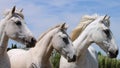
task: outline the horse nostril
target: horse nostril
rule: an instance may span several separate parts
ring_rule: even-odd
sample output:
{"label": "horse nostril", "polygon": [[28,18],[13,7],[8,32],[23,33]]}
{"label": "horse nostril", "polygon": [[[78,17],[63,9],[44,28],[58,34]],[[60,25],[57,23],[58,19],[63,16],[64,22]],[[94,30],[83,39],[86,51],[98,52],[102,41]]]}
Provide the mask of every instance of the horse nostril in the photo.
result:
{"label": "horse nostril", "polygon": [[76,60],[76,55],[73,55],[73,57],[71,59],[68,55],[68,62],[75,62]]}
{"label": "horse nostril", "polygon": [[109,57],[112,58],[116,58],[118,54],[119,51],[117,49],[116,52],[109,51]]}
{"label": "horse nostril", "polygon": [[34,47],[37,41],[35,38],[31,38],[30,47]]}
{"label": "horse nostril", "polygon": [[76,61],[76,55],[73,56],[73,61]]}
{"label": "horse nostril", "polygon": [[31,42],[36,43],[37,42],[35,38],[31,38]]}
{"label": "horse nostril", "polygon": [[120,50],[116,50],[115,54],[118,55],[119,51]]}

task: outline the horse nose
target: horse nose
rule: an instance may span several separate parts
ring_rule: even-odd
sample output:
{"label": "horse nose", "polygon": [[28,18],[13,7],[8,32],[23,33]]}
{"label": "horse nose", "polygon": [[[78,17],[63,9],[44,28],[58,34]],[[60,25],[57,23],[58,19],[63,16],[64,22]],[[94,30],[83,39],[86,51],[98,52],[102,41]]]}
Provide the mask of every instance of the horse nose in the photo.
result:
{"label": "horse nose", "polygon": [[34,47],[37,41],[34,37],[32,39],[31,37],[31,42]]}
{"label": "horse nose", "polygon": [[74,56],[70,59],[70,57],[67,58],[69,58],[68,62],[75,62],[76,60],[76,55],[72,55]]}
{"label": "horse nose", "polygon": [[76,61],[76,55],[74,55],[73,58],[73,62]]}
{"label": "horse nose", "polygon": [[29,41],[29,46],[28,44],[27,48],[34,47],[37,41],[34,37],[32,37],[30,43]]}
{"label": "horse nose", "polygon": [[119,51],[120,50],[116,50],[115,54],[118,55]]}
{"label": "horse nose", "polygon": [[119,50],[114,51],[116,52],[109,51],[109,57],[112,58],[116,58],[119,52]]}
{"label": "horse nose", "polygon": [[34,43],[36,43],[37,42],[35,38],[31,38],[31,42]]}

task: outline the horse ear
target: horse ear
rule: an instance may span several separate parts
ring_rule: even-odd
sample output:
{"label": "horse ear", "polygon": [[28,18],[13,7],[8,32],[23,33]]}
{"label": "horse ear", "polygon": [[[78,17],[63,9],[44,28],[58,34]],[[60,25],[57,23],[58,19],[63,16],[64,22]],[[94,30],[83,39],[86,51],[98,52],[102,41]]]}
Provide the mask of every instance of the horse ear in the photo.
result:
{"label": "horse ear", "polygon": [[66,29],[67,31],[67,29],[69,26],[70,25],[65,25],[64,29]]}
{"label": "horse ear", "polygon": [[11,15],[12,14],[15,12],[16,6],[14,6],[11,11]]}
{"label": "horse ear", "polygon": [[103,19],[104,21],[106,19],[107,15],[108,14],[106,14]]}
{"label": "horse ear", "polygon": [[23,11],[23,7],[20,11],[21,13]]}
{"label": "horse ear", "polygon": [[110,19],[110,16],[108,16],[108,19]]}
{"label": "horse ear", "polygon": [[[110,17],[111,16],[105,15],[103,19],[103,21],[106,20],[108,20]],[[102,22],[104,23],[109,27],[110,26],[110,22]]]}
{"label": "horse ear", "polygon": [[64,23],[60,25],[60,28],[63,29],[65,28],[66,23]]}
{"label": "horse ear", "polygon": [[107,16],[106,19],[110,19],[110,16]]}
{"label": "horse ear", "polygon": [[68,27],[69,26],[65,24],[67,23],[64,23],[60,25],[60,29],[67,29]]}
{"label": "horse ear", "polygon": [[64,23],[60,25],[60,28],[63,29],[65,25],[65,23]]}

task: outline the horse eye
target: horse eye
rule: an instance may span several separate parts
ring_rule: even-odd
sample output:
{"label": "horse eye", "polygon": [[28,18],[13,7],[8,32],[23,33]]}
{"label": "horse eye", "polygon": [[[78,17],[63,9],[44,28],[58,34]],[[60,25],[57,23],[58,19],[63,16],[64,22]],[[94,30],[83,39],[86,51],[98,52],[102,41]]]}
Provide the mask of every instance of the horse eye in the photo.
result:
{"label": "horse eye", "polygon": [[109,30],[103,30],[105,34],[110,34]]}
{"label": "horse eye", "polygon": [[67,44],[69,44],[68,38],[63,38],[63,41]]}
{"label": "horse eye", "polygon": [[104,23],[103,19],[101,22]]}
{"label": "horse eye", "polygon": [[109,39],[110,35],[110,32],[107,28],[106,30],[103,30],[105,34],[106,34]]}
{"label": "horse eye", "polygon": [[18,21],[17,20],[16,25],[21,26],[22,25],[20,21]]}

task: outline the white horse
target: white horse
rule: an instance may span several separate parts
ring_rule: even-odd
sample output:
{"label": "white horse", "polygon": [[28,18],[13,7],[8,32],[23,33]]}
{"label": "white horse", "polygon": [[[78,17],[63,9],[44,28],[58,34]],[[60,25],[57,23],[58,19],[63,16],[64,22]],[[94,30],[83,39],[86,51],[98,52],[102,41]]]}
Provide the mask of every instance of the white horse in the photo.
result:
{"label": "white horse", "polygon": [[[88,48],[92,43],[95,43],[105,51],[109,57],[113,58],[117,57],[118,53],[118,47],[115,42],[114,39],[113,35],[109,27],[110,26],[109,17],[110,16],[99,16],[95,21],[94,18],[92,23],[90,20],[88,24],[86,21],[86,25],[83,25],[82,23],[82,28],[81,27],[78,27],[82,29],[79,30],[79,32],[83,32],[81,34],[79,33],[80,34],[78,38],[77,37],[72,40],[76,40],[73,42],[73,46],[75,47],[77,56],[76,58],[76,62],[72,62],[72,63],[67,62],[65,58],[61,56],[60,63],[60,68],[98,68],[98,63],[97,56],[94,49],[92,47]],[[78,32],[78,31],[74,31],[77,32]],[[91,19],[90,17],[89,19]]]}
{"label": "white horse", "polygon": [[19,10],[14,10],[16,9],[14,5],[14,7],[12,9],[6,12],[4,17],[0,22],[0,68],[10,68],[8,55],[7,54],[7,50],[8,42],[9,38],[22,43],[26,45],[27,47],[31,47],[35,46],[36,41],[29,29],[28,29],[24,20],[24,17],[22,13],[22,10],[18,11]]}
{"label": "white horse", "polygon": [[36,46],[35,47],[30,49],[27,51],[19,49],[15,49],[8,51],[8,56],[9,54],[11,64],[11,68],[50,68],[52,67],[49,60],[51,54],[53,50],[54,49],[60,53],[60,54],[66,58],[68,62],[72,62],[76,60],[76,58],[75,51],[73,47],[72,42],[69,37],[67,33],[66,34],[66,29],[67,29],[65,25],[66,24],[61,24],[63,25],[59,25],[54,27],[41,35],[41,36],[36,44]]}

